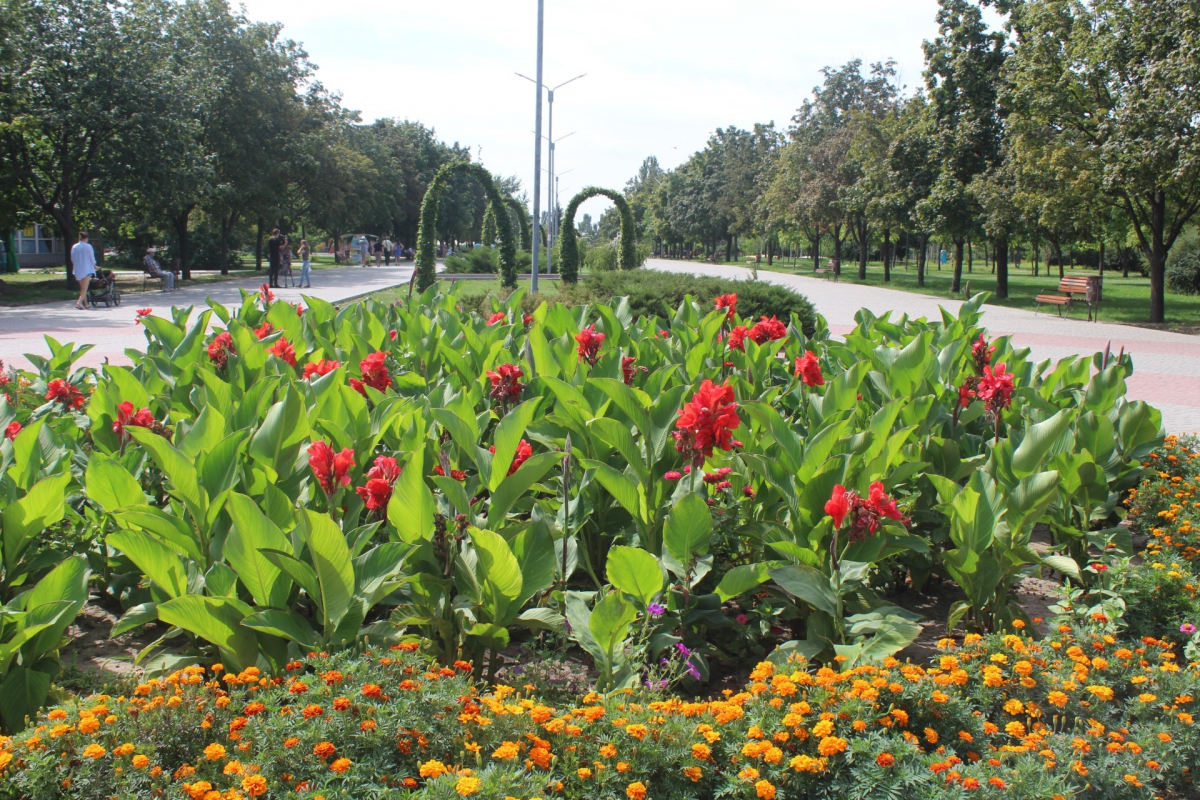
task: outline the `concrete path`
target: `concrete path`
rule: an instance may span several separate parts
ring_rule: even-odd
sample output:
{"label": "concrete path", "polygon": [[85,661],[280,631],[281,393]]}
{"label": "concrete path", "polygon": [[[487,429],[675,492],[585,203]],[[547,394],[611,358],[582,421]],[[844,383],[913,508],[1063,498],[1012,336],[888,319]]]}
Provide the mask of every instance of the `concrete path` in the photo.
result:
{"label": "concrete path", "polygon": [[[48,335],[61,343],[94,344],[94,348],[76,362],[81,366],[98,366],[106,360],[119,364],[129,363],[124,354],[127,348],[144,349],[146,340],[142,327],[135,323],[136,309],[149,307],[165,317],[170,307],[194,306],[203,310],[208,298],[230,307],[241,303],[240,289],[255,291],[266,279],[265,271],[257,277],[183,288],[171,293],[152,292],[122,295],[122,306],[78,311],[70,302],[0,308],[0,359],[21,368],[30,368],[24,353],[50,355],[43,336]],[[305,294],[334,303],[358,295],[407,283],[412,275],[411,263],[404,266],[378,267],[341,267],[312,270],[312,289],[283,288],[274,290],[277,299],[298,303]]]}
{"label": "concrete path", "polygon": [[[987,304],[983,320],[992,335],[1011,335],[1014,345],[1030,347],[1034,361],[1049,359],[1056,361],[1067,356],[1102,351],[1110,341],[1114,355],[1122,348],[1133,356],[1135,371],[1128,381],[1129,398],[1145,400],[1161,410],[1167,432],[1184,433],[1200,430],[1200,337],[1114,323],[1094,322],[1059,317],[1053,311],[1043,314]],[[791,287],[805,295],[828,321],[833,333],[845,334],[855,327],[854,316],[861,307],[880,315],[888,311],[915,317],[938,318],[940,305],[956,313],[960,303],[954,300],[876,287],[760,270],[758,279]],[[657,270],[742,279],[751,277],[749,268],[652,259],[646,265]]]}

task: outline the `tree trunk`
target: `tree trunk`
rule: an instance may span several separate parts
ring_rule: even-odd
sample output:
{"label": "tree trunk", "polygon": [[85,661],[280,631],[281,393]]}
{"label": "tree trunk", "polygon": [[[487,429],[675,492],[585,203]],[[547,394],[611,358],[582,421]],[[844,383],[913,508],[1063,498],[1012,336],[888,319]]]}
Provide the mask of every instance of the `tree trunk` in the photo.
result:
{"label": "tree trunk", "polygon": [[732,255],[734,243],[734,238],[731,234],[726,237],[725,258],[725,263],[729,263],[732,259]]}
{"label": "tree trunk", "polygon": [[920,246],[917,253],[917,287],[925,287],[925,274],[929,235],[923,233],[918,236]]}
{"label": "tree trunk", "polygon": [[256,245],[255,266],[255,270],[261,270],[263,257],[262,251],[263,245],[263,231],[265,223],[264,219],[260,216],[257,221]]}
{"label": "tree trunk", "polygon": [[1150,323],[1161,323],[1165,321],[1165,303],[1164,290],[1165,266],[1168,250],[1164,237],[1166,203],[1163,191],[1157,191],[1151,200],[1150,245],[1146,252],[1150,277]]}
{"label": "tree trunk", "polygon": [[1036,278],[1039,274],[1039,270],[1041,251],[1041,246],[1040,237],[1035,237],[1032,242],[1031,247],[1032,275]]}
{"label": "tree trunk", "polygon": [[961,293],[961,286],[965,240],[961,238],[952,240],[955,246],[954,259],[954,266],[951,293],[956,294]]}
{"label": "tree trunk", "polygon": [[815,237],[810,239],[813,246],[812,255],[814,270],[818,269],[820,266],[819,262],[820,256],[820,243],[822,238],[821,234],[818,233]]}
{"label": "tree trunk", "polygon": [[1105,247],[1105,243],[1102,239],[1099,244],[1099,275],[1102,277],[1104,273]]}
{"label": "tree trunk", "polygon": [[1007,238],[1000,238],[995,241],[993,251],[993,267],[995,271],[997,284],[997,298],[1004,299],[1008,297],[1008,263],[1009,247]]}
{"label": "tree trunk", "polygon": [[1050,239],[1058,266],[1060,282],[1065,277],[1064,272],[1064,266],[1061,245],[1057,237]]}
{"label": "tree trunk", "polygon": [[179,247],[179,258],[182,280],[191,280],[191,273],[189,227],[190,215],[195,207],[193,203],[181,209],[179,214],[171,217],[172,226],[174,227]]}
{"label": "tree trunk", "polygon": [[869,255],[868,250],[868,227],[865,216],[854,224],[855,237],[859,248],[858,279],[862,281],[866,281],[868,259]]}
{"label": "tree trunk", "polygon": [[883,233],[883,257],[884,283],[890,282],[892,257],[890,232],[890,228],[885,227]]}
{"label": "tree trunk", "polygon": [[768,235],[767,240],[767,262],[768,266],[773,266],[774,248],[774,240],[772,235]]}
{"label": "tree trunk", "polygon": [[834,274],[840,277],[841,271],[842,251],[843,239],[840,233],[840,229],[835,227],[833,234],[835,242],[834,263]]}
{"label": "tree trunk", "polygon": [[43,207],[43,212],[47,213],[54,221],[63,239],[64,245],[64,260],[66,276],[66,285],[69,291],[79,291],[79,285],[74,276],[70,253],[71,249],[78,240],[79,228],[74,218],[73,209],[70,205]]}
{"label": "tree trunk", "polygon": [[967,272],[973,274],[973,242],[969,241],[967,243]]}

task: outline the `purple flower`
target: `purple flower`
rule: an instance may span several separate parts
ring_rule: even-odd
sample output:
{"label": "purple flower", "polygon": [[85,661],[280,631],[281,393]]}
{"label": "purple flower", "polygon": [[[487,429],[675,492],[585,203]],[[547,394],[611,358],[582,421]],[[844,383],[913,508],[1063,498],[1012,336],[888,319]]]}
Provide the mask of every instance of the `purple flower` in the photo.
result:
{"label": "purple flower", "polygon": [[651,603],[648,607],[648,611],[652,616],[657,617],[663,615],[666,610],[664,606],[658,603]]}
{"label": "purple flower", "polygon": [[1189,635],[1196,633],[1197,627],[1190,623],[1186,623],[1180,626],[1180,632]]}
{"label": "purple flower", "polygon": [[685,645],[681,642],[675,645],[676,649],[681,656],[685,658],[690,657],[691,653],[690,649]]}
{"label": "purple flower", "polygon": [[664,473],[664,479],[668,481],[678,481],[682,477],[679,471],[672,470]]}
{"label": "purple flower", "polygon": [[738,614],[735,618],[736,622],[741,625],[746,625],[748,621],[748,617],[744,614]]}
{"label": "purple flower", "polygon": [[687,668],[687,672],[689,676],[696,680],[700,680],[701,676],[698,670],[694,664],[689,663]]}

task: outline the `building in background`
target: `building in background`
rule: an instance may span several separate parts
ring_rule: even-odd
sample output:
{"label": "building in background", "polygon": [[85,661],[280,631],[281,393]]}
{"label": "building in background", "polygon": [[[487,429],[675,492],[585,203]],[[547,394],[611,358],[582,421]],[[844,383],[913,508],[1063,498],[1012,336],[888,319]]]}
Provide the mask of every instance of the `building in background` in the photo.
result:
{"label": "building in background", "polygon": [[[63,266],[66,262],[70,246],[62,240],[52,226],[35,224],[12,232],[10,243],[19,268],[50,268]],[[98,233],[91,233],[90,242],[95,250],[98,262],[103,259],[103,242]]]}

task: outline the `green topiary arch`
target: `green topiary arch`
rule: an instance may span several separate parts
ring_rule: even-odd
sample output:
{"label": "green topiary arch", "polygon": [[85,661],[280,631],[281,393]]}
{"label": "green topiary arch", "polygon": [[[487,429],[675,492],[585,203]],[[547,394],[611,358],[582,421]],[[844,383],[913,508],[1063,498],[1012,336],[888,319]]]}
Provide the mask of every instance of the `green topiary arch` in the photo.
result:
{"label": "green topiary arch", "polygon": [[620,246],[618,264],[619,268],[625,270],[638,267],[635,238],[635,225],[632,210],[624,196],[618,192],[597,187],[586,187],[572,198],[565,210],[560,241],[560,268],[563,282],[577,283],[579,266],[578,241],[574,220],[579,205],[590,198],[602,195],[613,201],[620,213]]}
{"label": "green topiary arch", "polygon": [[[434,244],[436,236],[437,213],[441,195],[450,177],[455,173],[465,173],[473,178],[482,186],[490,204],[498,208],[505,204],[505,198],[497,189],[490,173],[479,163],[461,161],[444,165],[438,170],[425,195],[421,207],[417,240],[416,271],[417,289],[422,292],[436,281],[436,256]],[[496,233],[500,243],[500,265],[502,286],[516,287],[516,248],[511,221],[508,214],[494,214]]]}
{"label": "green topiary arch", "polygon": [[[526,209],[519,201],[512,197],[505,197],[505,203],[512,217],[516,219],[519,230],[519,248],[527,251],[531,249],[531,238],[529,221]],[[486,207],[483,223],[481,229],[481,239],[482,243],[489,246],[494,243],[496,236],[495,208],[490,200]]]}

